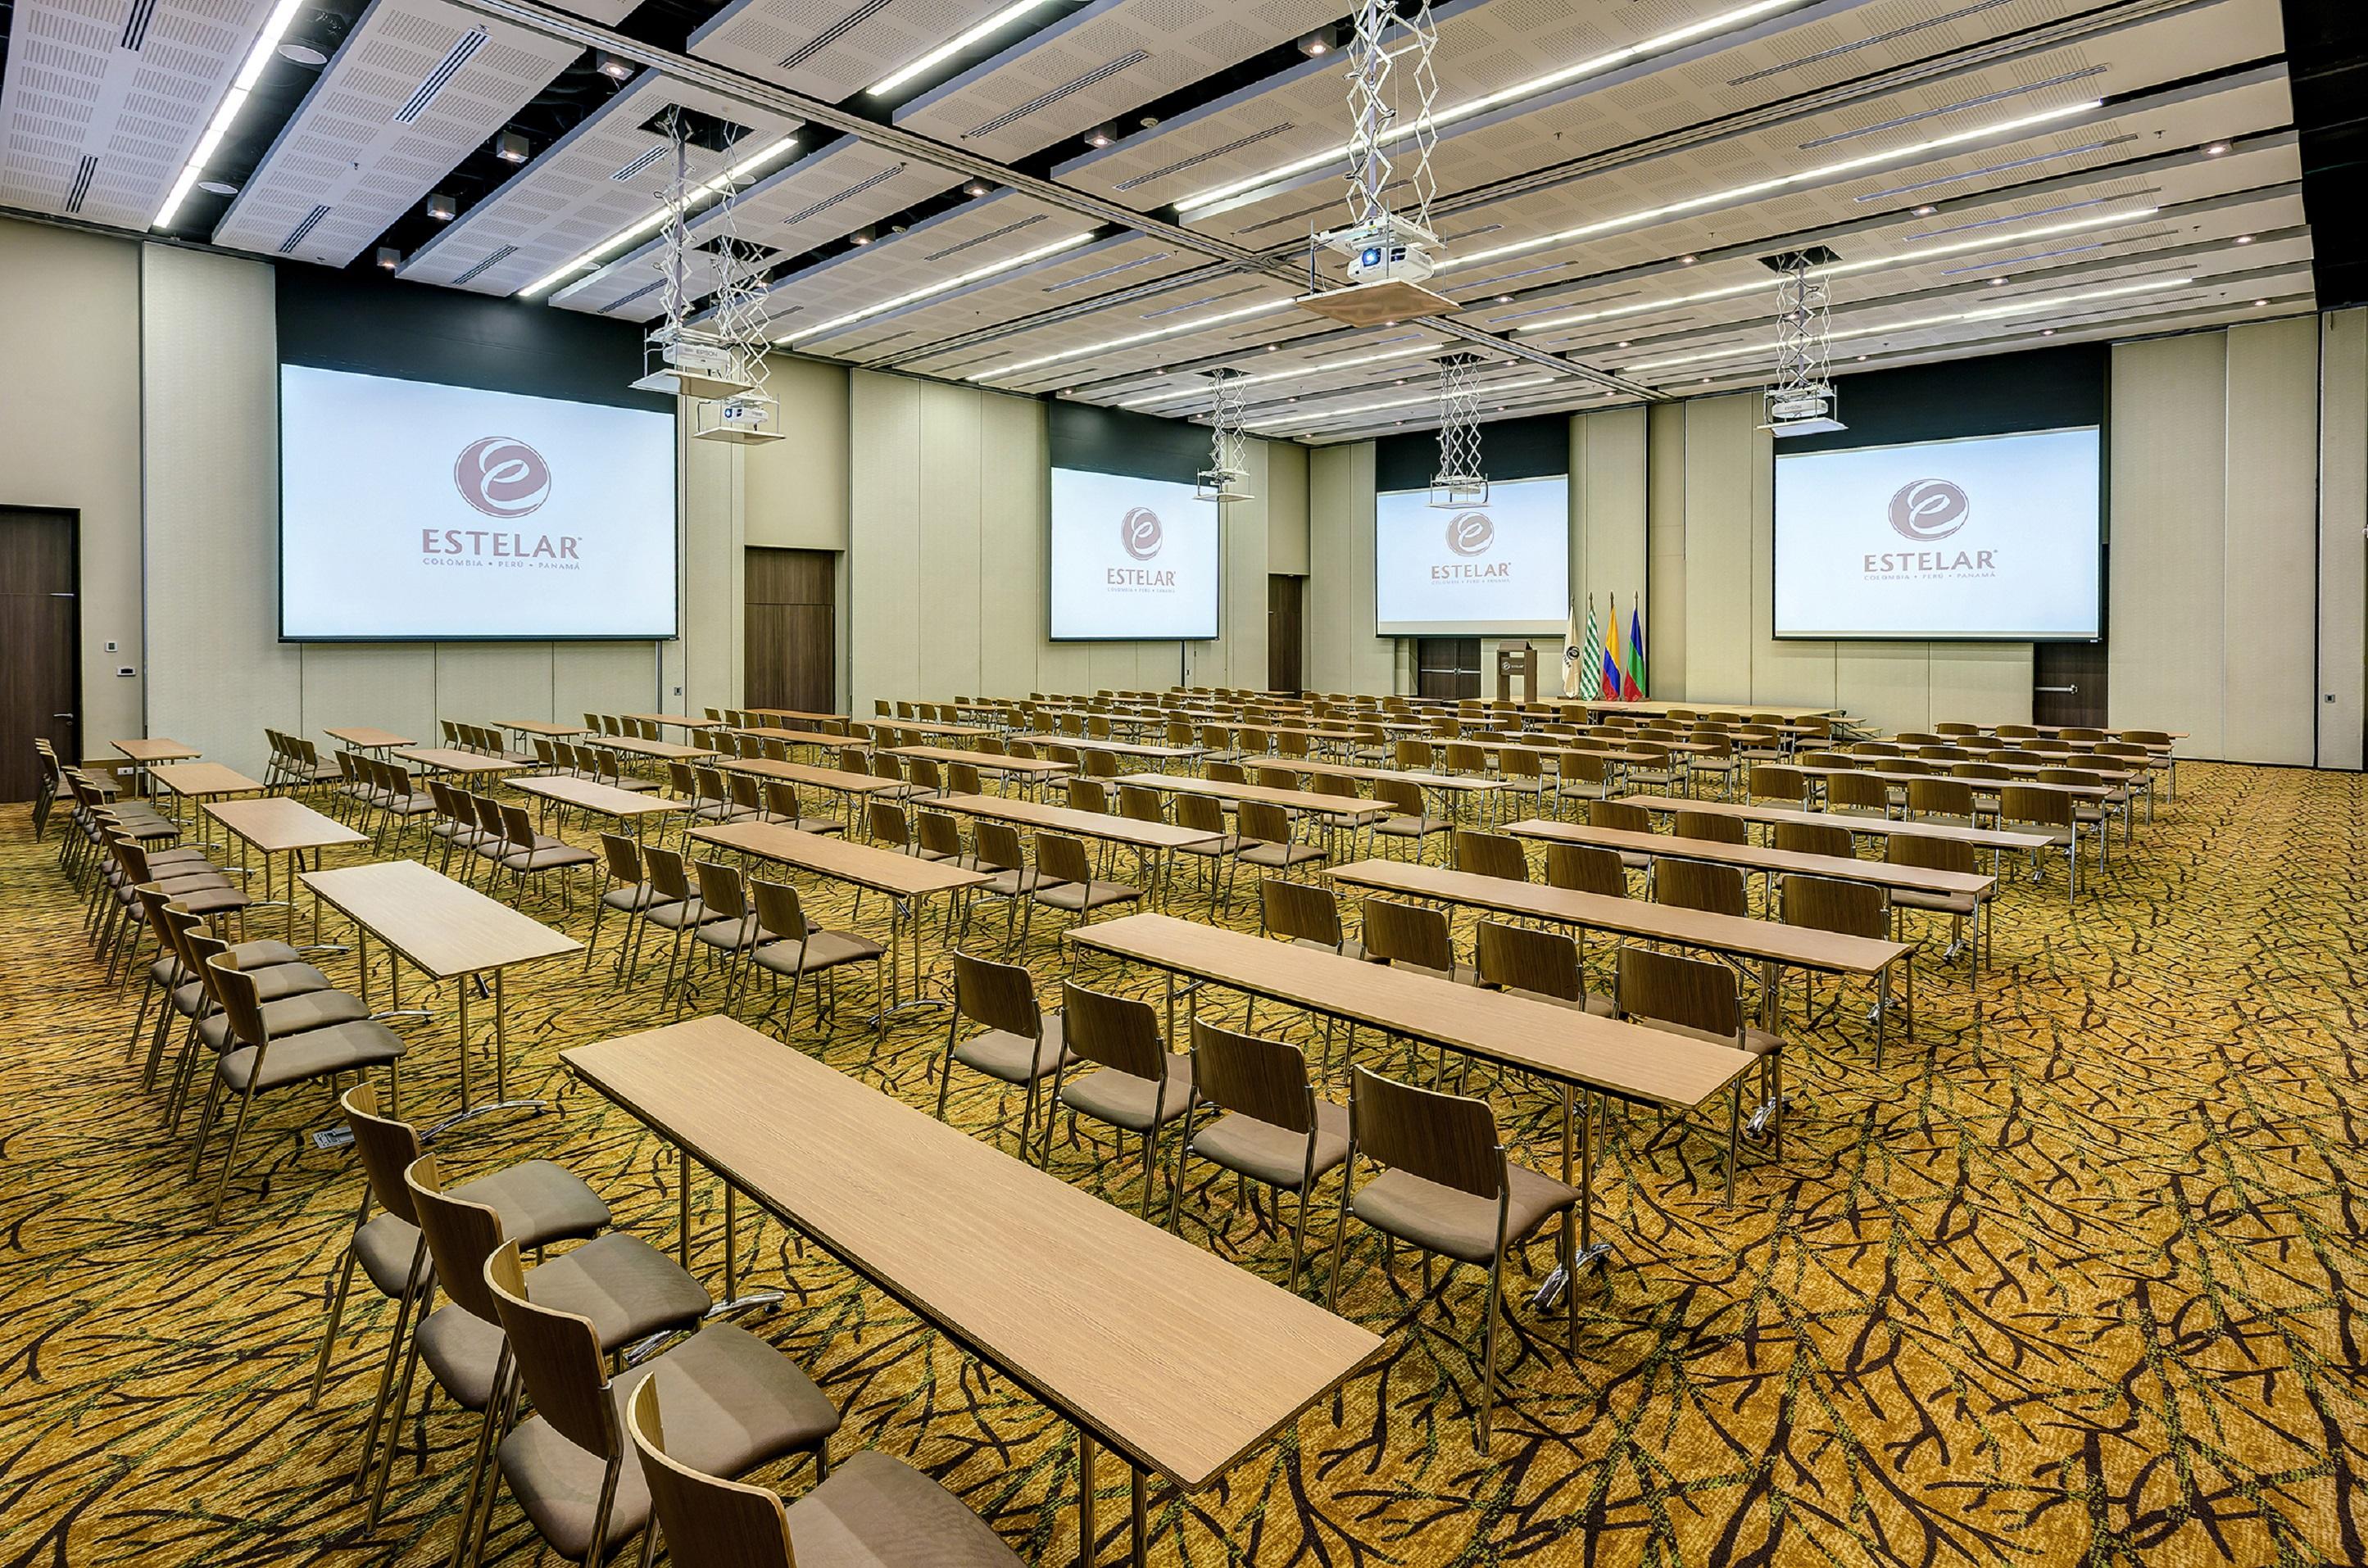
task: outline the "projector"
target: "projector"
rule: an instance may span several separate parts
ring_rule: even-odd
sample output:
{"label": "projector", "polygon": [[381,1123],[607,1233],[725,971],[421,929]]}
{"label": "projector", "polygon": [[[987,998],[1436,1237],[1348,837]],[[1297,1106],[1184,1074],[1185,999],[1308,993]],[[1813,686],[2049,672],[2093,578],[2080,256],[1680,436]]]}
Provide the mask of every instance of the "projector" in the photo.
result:
{"label": "projector", "polygon": [[1833,386],[1828,382],[1816,382],[1767,393],[1768,423],[1761,426],[1779,437],[1839,431],[1847,427],[1832,415]]}
{"label": "projector", "polygon": [[1328,235],[1329,245],[1348,256],[1346,274],[1351,284],[1390,282],[1420,283],[1431,278],[1436,266],[1433,252],[1438,244],[1434,235],[1410,222],[1393,217]]}

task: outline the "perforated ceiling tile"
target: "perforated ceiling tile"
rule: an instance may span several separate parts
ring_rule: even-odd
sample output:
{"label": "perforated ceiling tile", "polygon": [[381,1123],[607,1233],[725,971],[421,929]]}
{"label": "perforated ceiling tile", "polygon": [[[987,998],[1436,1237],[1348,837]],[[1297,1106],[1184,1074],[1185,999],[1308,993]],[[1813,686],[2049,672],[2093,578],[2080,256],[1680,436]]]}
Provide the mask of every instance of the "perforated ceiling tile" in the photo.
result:
{"label": "perforated ceiling tile", "polygon": [[271,11],[273,0],[162,0],[127,6],[122,0],[17,0],[13,9],[5,81],[0,83],[0,204],[131,229],[145,229],[154,219]]}
{"label": "perforated ceiling tile", "polygon": [[864,90],[1007,6],[1010,0],[734,0],[691,35],[687,51],[814,97],[835,102]]}
{"label": "perforated ceiling tile", "polygon": [[669,106],[679,106],[746,127],[749,131],[726,153],[690,145],[686,160],[692,183],[703,183],[769,148],[798,129],[794,120],[647,71],[493,193],[462,214],[400,267],[400,277],[504,295],[526,288],[658,213],[672,161],[666,140],[643,126]]}
{"label": "perforated ceiling tile", "polygon": [[493,134],[582,51],[579,47],[437,0],[377,0],[340,49],[224,215],[213,236],[221,245],[338,266],[351,262],[453,166]]}

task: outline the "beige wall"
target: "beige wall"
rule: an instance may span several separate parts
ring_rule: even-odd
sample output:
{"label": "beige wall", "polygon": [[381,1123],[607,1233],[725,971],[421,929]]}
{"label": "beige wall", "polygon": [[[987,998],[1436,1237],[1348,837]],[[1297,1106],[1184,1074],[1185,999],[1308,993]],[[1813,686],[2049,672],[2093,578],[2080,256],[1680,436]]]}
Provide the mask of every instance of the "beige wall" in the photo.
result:
{"label": "beige wall", "polygon": [[79,514],[80,740],[85,757],[110,757],[109,741],[142,734],[143,679],[116,676],[117,667],[143,665],[140,548],[141,468],[126,457],[140,437],[139,256],[133,245],[55,227],[0,220],[0,292],[6,325],[0,333],[0,382],[9,389],[0,411],[0,506],[69,508]]}
{"label": "beige wall", "polygon": [[2368,311],[2355,309],[2328,313],[2322,325],[2318,542],[2317,760],[2321,767],[2356,768],[2363,763],[2363,715],[2368,715]]}
{"label": "beige wall", "polygon": [[1374,446],[1370,441],[1315,449],[1310,459],[1310,557],[1313,566],[1304,601],[1309,641],[1304,676],[1311,689],[1385,693],[1398,688],[1400,657],[1394,640],[1376,635],[1372,585],[1375,503]]}

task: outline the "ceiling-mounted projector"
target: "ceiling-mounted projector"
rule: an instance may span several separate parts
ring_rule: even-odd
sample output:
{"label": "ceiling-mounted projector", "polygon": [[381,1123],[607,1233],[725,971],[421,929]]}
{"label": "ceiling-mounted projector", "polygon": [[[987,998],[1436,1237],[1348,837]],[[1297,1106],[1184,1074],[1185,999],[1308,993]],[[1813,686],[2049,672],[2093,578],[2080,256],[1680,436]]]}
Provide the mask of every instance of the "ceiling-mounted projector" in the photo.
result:
{"label": "ceiling-mounted projector", "polygon": [[1455,302],[1424,286],[1435,270],[1440,242],[1429,231],[1404,217],[1393,214],[1317,236],[1318,243],[1344,256],[1349,288],[1320,290],[1301,297],[1298,302],[1315,312],[1355,325],[1371,325],[1453,311]]}
{"label": "ceiling-mounted projector", "polygon": [[1762,426],[1778,437],[1835,432],[1847,428],[1834,415],[1835,390],[1830,382],[1817,382],[1767,392],[1768,422]]}

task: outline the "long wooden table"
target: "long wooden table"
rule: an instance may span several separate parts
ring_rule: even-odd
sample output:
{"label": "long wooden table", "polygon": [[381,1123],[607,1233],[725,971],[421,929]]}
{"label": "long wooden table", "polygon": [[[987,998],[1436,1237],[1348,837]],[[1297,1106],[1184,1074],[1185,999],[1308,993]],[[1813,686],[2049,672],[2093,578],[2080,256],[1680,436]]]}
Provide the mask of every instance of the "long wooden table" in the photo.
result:
{"label": "long wooden table", "polygon": [[1080,1530],[1086,1562],[1093,1559],[1094,1449],[1109,1448],[1131,1466],[1134,1551],[1143,1552],[1146,1472],[1190,1493],[1211,1484],[1382,1352],[1378,1336],[889,1096],[723,1017],[712,1017],[562,1051],[562,1061],[582,1080],[764,1208],[1077,1427],[1081,1440]]}
{"label": "long wooden table", "polygon": [[1172,745],[1113,740],[1106,737],[1078,736],[1039,732],[1017,734],[1012,739],[1037,744],[1058,744],[1079,750],[1100,750],[1113,755],[1163,762],[1188,760],[1203,755],[1205,749],[1198,745]]}
{"label": "long wooden table", "polygon": [[942,763],[967,765],[985,774],[988,772],[1022,781],[1031,789],[1040,789],[1044,782],[1056,776],[1072,774],[1075,770],[1066,764],[1042,758],[1020,758],[999,754],[929,745],[888,747],[891,756],[924,758]]}
{"label": "long wooden table", "polygon": [[222,764],[190,761],[146,766],[144,770],[152,786],[160,786],[177,800],[188,800],[201,804],[224,796],[265,793],[268,786]]}
{"label": "long wooden table", "polygon": [[112,747],[131,761],[142,767],[196,759],[202,755],[200,751],[179,741],[165,737],[142,737],[110,741]]}
{"label": "long wooden table", "polygon": [[[318,869],[321,849],[367,841],[367,836],[290,797],[206,801],[202,810],[242,842],[241,865],[245,864],[245,848],[251,847],[262,858],[265,873],[265,902],[274,902],[273,856],[289,855],[289,895],[286,900],[288,937],[293,938],[296,903],[295,888],[306,850],[313,852],[314,869]],[[315,938],[318,932],[318,900],[314,911]]]}
{"label": "long wooden table", "polygon": [[495,726],[516,732],[523,737],[539,737],[548,739],[567,739],[594,733],[584,725],[523,719],[509,718],[494,720]]}
{"label": "long wooden table", "polygon": [[1519,837],[1588,845],[1658,857],[1673,857],[1728,865],[1770,876],[1795,873],[1872,883],[1890,890],[1986,897],[1996,888],[1996,878],[1985,874],[1951,872],[1848,857],[1820,856],[1652,833],[1638,833],[1539,819],[1526,819],[1508,825],[1504,831]]}
{"label": "long wooden table", "polygon": [[2045,835],[1922,821],[1891,819],[1653,794],[1633,794],[1617,797],[1621,804],[1638,805],[1652,812],[1699,812],[1768,824],[1786,824],[1840,826],[1856,835],[1953,839],[1983,849],[2025,851],[2049,846]]}
{"label": "long wooden table", "polygon": [[393,749],[390,756],[439,773],[471,776],[516,772],[534,767],[538,764],[452,748],[437,746],[414,746]]}
{"label": "long wooden table", "polygon": [[344,726],[324,729],[324,733],[351,748],[361,751],[384,752],[393,748],[413,745],[415,739],[386,729],[371,726]]}
{"label": "long wooden table", "polygon": [[[875,1022],[882,1029],[889,1016],[906,1007],[943,1006],[943,1001],[919,995],[927,976],[917,927],[920,904],[930,896],[954,893],[992,881],[987,874],[836,836],[809,834],[775,823],[746,821],[693,829],[688,836],[703,843],[766,859],[883,894],[891,900],[890,985]],[[915,995],[906,999],[902,989],[902,934],[908,926],[914,928],[911,960]]]}
{"label": "long wooden table", "polygon": [[1165,902],[1174,850],[1184,846],[1212,842],[1221,835],[1167,823],[1156,823],[1033,801],[1017,801],[985,795],[951,795],[925,802],[928,808],[1001,821],[1031,830],[1046,830],[1128,846],[1135,852],[1138,875],[1150,884],[1154,896]]}
{"label": "long wooden table", "polygon": [[[356,926],[361,995],[367,1006],[370,994],[369,938],[374,937],[390,950],[389,990],[393,1012],[402,1012],[399,960],[407,961],[434,981],[457,980],[461,1117],[507,1108],[543,1108],[540,1099],[509,1100],[506,1088],[507,1045],[504,976],[515,965],[582,950],[581,942],[416,861],[404,859],[336,869],[303,872],[302,878],[316,897],[347,916]],[[491,971],[496,1082],[495,1102],[477,1108],[472,1101],[468,1016],[471,980]]]}
{"label": "long wooden table", "polygon": [[1251,801],[1276,805],[1290,811],[1344,820],[1360,825],[1389,816],[1393,809],[1362,797],[1333,795],[1213,780],[1197,777],[1164,774],[1128,774],[1109,781],[1117,785],[1131,785],[1178,793],[1199,794],[1227,801]]}
{"label": "long wooden table", "polygon": [[636,791],[566,775],[545,775],[510,780],[511,787],[551,805],[572,807],[616,818],[620,824],[630,822],[636,840],[641,840],[647,817],[668,814],[688,809],[690,802],[664,798],[652,791]]}
{"label": "long wooden table", "polygon": [[597,743],[601,748],[662,761],[701,761],[715,755],[713,748],[641,739],[637,737],[603,735]]}

